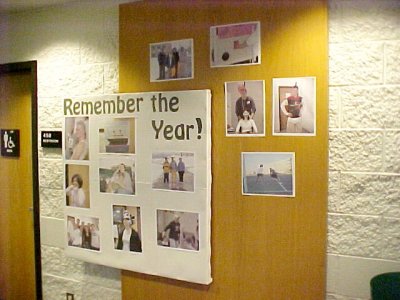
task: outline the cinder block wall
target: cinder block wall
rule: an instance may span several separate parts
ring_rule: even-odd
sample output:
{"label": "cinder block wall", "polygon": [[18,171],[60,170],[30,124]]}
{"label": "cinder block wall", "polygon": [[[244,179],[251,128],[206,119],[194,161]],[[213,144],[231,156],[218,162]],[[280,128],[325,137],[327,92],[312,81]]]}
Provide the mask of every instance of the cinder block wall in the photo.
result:
{"label": "cinder block wall", "polygon": [[391,271],[400,271],[400,95],[397,91],[400,87],[400,1],[390,0],[329,0],[329,65],[330,139],[328,237],[328,299],[369,299],[370,295],[369,281],[376,274]]}
{"label": "cinder block wall", "polygon": [[[398,62],[400,54],[400,0],[329,0],[330,134],[330,160],[329,211],[327,300],[369,299],[369,278],[378,273],[400,269],[400,95],[396,92],[400,86],[400,71]],[[38,60],[39,129],[61,130],[62,126],[62,97],[113,93],[118,91],[118,3],[124,1],[110,0],[87,3],[83,1],[74,4],[0,17],[0,63],[34,60]],[[90,264],[67,258],[63,254],[63,171],[61,152],[39,149],[40,173],[40,191],[43,285],[45,299],[65,299],[65,292],[73,292],[77,299],[121,299],[120,270]]]}

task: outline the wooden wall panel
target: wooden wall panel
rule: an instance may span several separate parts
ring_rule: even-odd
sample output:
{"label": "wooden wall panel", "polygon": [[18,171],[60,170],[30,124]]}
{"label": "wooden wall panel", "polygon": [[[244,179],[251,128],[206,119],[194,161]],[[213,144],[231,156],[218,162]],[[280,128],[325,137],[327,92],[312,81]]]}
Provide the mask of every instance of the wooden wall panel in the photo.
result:
{"label": "wooden wall panel", "polygon": [[[277,0],[273,1],[205,0],[166,0],[136,2],[120,6],[120,92],[135,92],[201,89],[212,89],[212,170],[213,176],[212,199],[212,270],[213,282],[209,287],[126,271],[122,272],[122,291],[125,299],[325,299],[327,186],[328,137],[327,132],[328,107],[327,96],[328,57],[327,42],[327,1],[294,1]],[[317,76],[317,135],[313,137],[272,136],[272,79],[278,77]],[[274,152],[296,152],[296,198],[251,196],[241,196],[241,155],[243,151]],[[238,80],[265,80],[266,136],[250,138],[225,137],[225,115],[224,82]],[[222,68],[210,68],[209,57],[209,26],[246,22],[261,21],[262,56],[260,65]],[[149,83],[149,43],[194,38],[194,79]]]}

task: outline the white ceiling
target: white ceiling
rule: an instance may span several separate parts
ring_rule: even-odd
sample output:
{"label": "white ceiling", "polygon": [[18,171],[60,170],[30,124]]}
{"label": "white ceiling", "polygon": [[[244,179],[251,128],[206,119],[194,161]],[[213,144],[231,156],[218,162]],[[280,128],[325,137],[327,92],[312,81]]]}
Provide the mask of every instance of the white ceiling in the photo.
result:
{"label": "white ceiling", "polygon": [[14,12],[35,9],[40,8],[48,6],[63,4],[70,2],[75,2],[78,0],[0,0],[0,12]]}

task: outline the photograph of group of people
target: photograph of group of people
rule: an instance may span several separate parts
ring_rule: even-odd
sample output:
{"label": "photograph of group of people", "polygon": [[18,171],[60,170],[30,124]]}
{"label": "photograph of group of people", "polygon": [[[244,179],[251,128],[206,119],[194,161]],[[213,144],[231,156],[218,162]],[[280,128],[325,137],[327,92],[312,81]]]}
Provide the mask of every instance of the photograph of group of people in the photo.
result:
{"label": "photograph of group of people", "polygon": [[135,195],[135,155],[104,155],[99,158],[99,189],[101,193],[109,193],[129,195]]}
{"label": "photograph of group of people", "polygon": [[193,78],[193,39],[185,39],[183,40],[179,40],[150,44],[150,82],[181,79],[189,79]]}
{"label": "photograph of group of people", "polygon": [[286,197],[295,197],[295,154],[291,152],[242,152],[242,194],[247,195],[279,196]]}
{"label": "photograph of group of people", "polygon": [[81,216],[77,216],[67,215],[67,235],[68,245],[73,247],[77,247],[91,250],[100,251],[100,241],[99,222],[99,218]]}
{"label": "photograph of group of people", "polygon": [[125,251],[138,252],[142,252],[141,225],[141,218],[140,207],[131,206],[113,205],[113,235],[114,249]]}
{"label": "photograph of group of people", "polygon": [[199,251],[199,215],[196,213],[179,211],[169,210],[157,210],[157,235],[158,245],[164,247],[183,249],[188,250]]}
{"label": "photograph of group of people", "polygon": [[156,152],[152,153],[152,188],[155,189],[177,191],[181,191],[194,192],[194,166],[195,164],[193,152],[177,152],[167,151],[165,152]]}

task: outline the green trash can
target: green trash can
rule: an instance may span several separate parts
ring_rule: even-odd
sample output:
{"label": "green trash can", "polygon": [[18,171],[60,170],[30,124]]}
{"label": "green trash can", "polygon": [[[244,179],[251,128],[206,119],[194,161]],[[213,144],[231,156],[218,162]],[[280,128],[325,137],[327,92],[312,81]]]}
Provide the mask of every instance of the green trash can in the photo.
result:
{"label": "green trash can", "polygon": [[371,290],[371,300],[400,300],[400,272],[392,272],[390,273],[386,273],[380,274],[372,278],[370,282]]}

